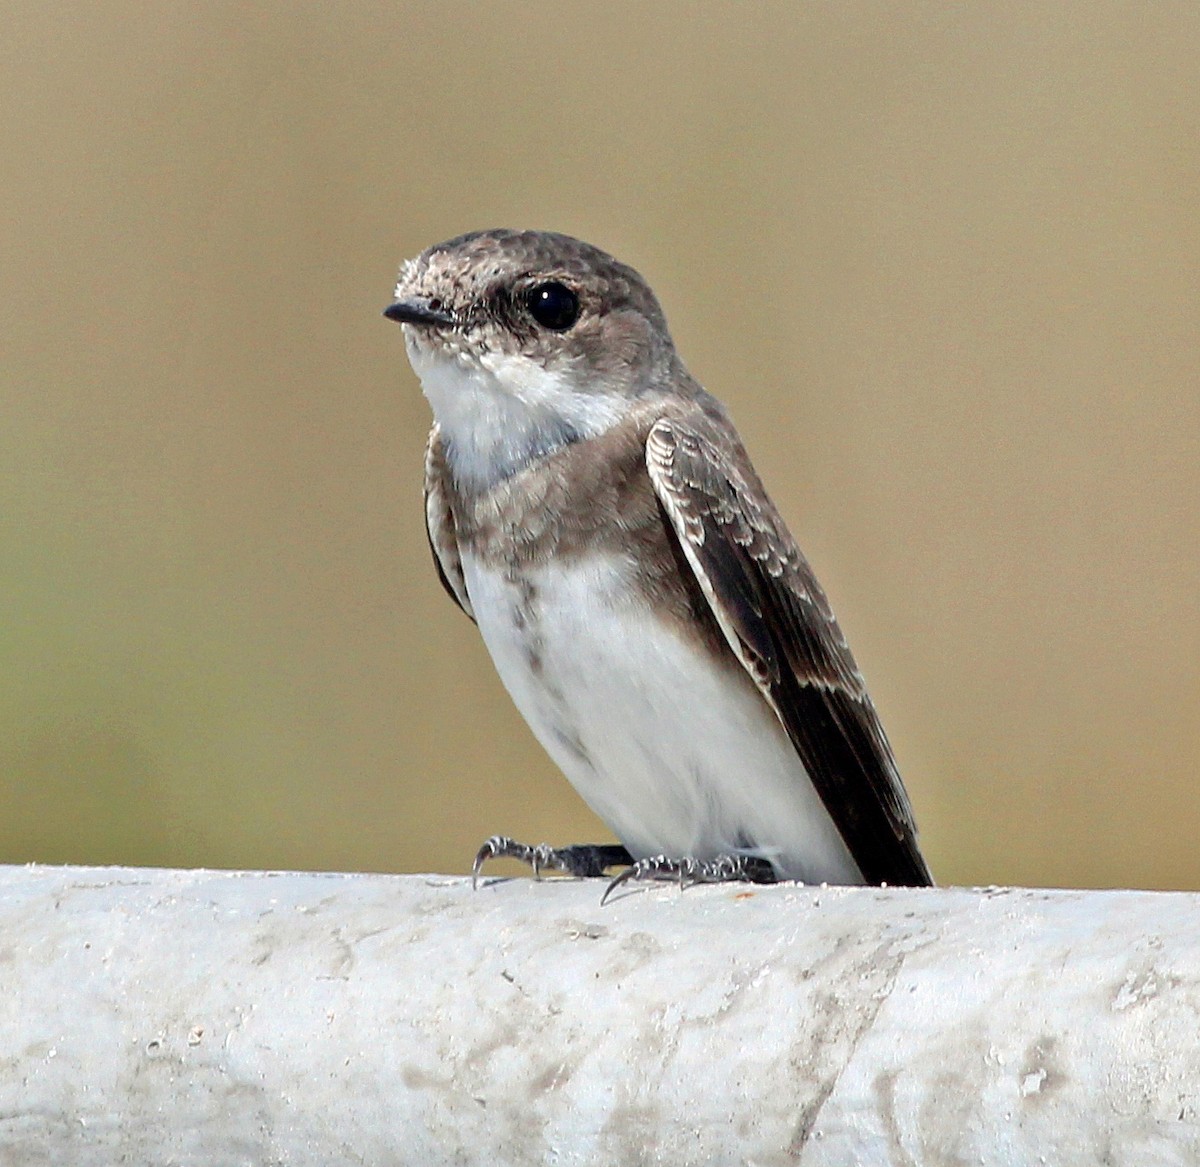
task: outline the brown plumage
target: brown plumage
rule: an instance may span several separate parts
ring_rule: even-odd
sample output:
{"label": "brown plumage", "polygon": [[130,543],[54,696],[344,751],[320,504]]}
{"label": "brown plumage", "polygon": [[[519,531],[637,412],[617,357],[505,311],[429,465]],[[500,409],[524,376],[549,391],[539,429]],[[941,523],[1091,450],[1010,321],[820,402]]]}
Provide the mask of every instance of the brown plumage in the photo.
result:
{"label": "brown plumage", "polygon": [[[465,386],[491,376],[502,360],[525,360],[577,387],[578,396],[552,415],[548,432],[530,425],[521,458],[506,447],[495,455],[496,472],[456,471],[454,441],[435,423],[426,453],[426,517],[433,558],[446,592],[474,619],[464,554],[518,588],[534,589],[538,572],[599,556],[621,564],[631,593],[683,636],[703,644],[713,663],[736,686],[752,684],[778,721],[866,883],[932,884],[891,748],[849,648],[815,576],[760,482],[723,407],[690,378],[674,350],[656,299],[635,272],[586,244],[545,233],[494,232],[468,236],[434,248],[405,267],[398,292],[416,364],[433,345],[434,359],[460,362]],[[578,328],[548,334],[520,313],[525,286],[550,279],[571,284],[581,304]],[[445,321],[427,330],[412,323],[432,302]],[[615,393],[623,403],[616,416],[585,430]],[[540,671],[535,638],[526,637],[529,670]],[[461,431],[458,400],[453,397],[441,409]],[[448,391],[434,384],[435,413]],[[593,411],[587,394],[607,393]]]}

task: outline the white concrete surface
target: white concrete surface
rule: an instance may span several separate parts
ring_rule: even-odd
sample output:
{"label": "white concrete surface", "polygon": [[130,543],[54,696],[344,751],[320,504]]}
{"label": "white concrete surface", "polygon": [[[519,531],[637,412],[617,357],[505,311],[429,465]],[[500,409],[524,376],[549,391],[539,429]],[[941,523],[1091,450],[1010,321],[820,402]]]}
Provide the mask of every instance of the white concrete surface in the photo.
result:
{"label": "white concrete surface", "polygon": [[463,879],[28,867],[0,869],[0,1165],[384,1165],[889,1164],[1145,1165],[1200,1164],[1200,896],[1164,893],[707,887],[629,889],[599,908],[601,882],[490,880],[475,894]]}

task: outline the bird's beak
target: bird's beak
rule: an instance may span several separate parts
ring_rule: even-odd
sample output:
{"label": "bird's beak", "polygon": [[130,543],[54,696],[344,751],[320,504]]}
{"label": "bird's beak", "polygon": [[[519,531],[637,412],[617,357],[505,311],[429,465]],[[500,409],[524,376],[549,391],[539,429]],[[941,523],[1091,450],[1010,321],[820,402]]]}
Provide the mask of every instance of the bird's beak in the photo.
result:
{"label": "bird's beak", "polygon": [[454,323],[453,317],[439,307],[435,307],[426,299],[419,296],[393,302],[382,314],[389,319],[402,324],[410,324],[426,326],[448,326]]}

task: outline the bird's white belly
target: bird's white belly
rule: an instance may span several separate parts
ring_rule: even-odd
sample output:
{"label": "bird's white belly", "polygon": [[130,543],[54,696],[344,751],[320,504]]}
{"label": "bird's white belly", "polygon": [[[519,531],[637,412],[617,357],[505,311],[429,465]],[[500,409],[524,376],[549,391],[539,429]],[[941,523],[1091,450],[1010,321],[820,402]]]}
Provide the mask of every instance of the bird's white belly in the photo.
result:
{"label": "bird's white belly", "polygon": [[710,858],[722,853],[749,852],[771,860],[783,876],[815,882],[861,883],[862,877],[773,712],[745,673],[713,659],[698,642],[690,642],[670,623],[659,620],[628,582],[629,567],[621,558],[595,556],[564,566],[548,566],[512,577],[463,554],[466,583],[478,625],[503,682],[537,737],[583,798],[636,857],[661,854]]}

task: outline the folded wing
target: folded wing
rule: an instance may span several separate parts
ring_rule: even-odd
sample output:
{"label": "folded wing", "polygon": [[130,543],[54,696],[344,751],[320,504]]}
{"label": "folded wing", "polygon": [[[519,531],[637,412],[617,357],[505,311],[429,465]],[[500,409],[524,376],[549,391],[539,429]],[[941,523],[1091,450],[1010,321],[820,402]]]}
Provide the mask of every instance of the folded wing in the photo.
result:
{"label": "folded wing", "polygon": [[815,576],[762,487],[742,448],[731,435],[699,416],[694,420],[662,419],[653,426],[646,443],[646,461],[652,483],[681,547],[729,644],[779,718],[804,767],[867,882],[914,886],[930,885],[934,881],[918,847],[913,814],[888,741],[852,655]]}
{"label": "folded wing", "polygon": [[426,449],[424,493],[427,535],[431,552],[439,578],[446,592],[474,622],[475,617],[467,591],[461,560],[461,556],[447,490],[448,471],[438,426],[434,424],[429,436]]}

